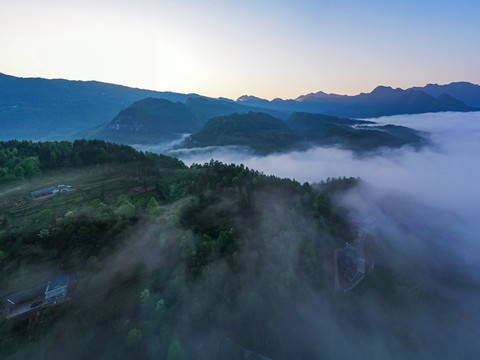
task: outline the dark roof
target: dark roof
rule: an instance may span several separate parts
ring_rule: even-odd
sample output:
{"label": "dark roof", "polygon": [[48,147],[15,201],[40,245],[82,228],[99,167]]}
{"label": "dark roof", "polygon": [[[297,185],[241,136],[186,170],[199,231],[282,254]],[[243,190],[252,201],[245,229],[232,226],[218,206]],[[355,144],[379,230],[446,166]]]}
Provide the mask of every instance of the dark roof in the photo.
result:
{"label": "dark roof", "polygon": [[347,249],[345,253],[345,264],[347,267],[352,266],[352,267],[356,267],[358,260],[356,251],[355,251],[352,249]]}
{"label": "dark roof", "polygon": [[18,305],[32,300],[43,295],[46,288],[46,284],[44,283],[40,285],[35,286],[37,287],[32,288],[13,294],[10,295],[5,298],[5,301],[9,300],[15,304]]}
{"label": "dark roof", "polygon": [[31,191],[31,196],[33,197],[41,195],[50,193],[51,192],[56,189],[53,187],[49,188],[48,188],[32,192]]}
{"label": "dark roof", "polygon": [[46,288],[46,293],[55,289],[61,287],[68,285],[69,275],[63,274],[65,275],[60,275],[56,277],[48,283],[47,290]]}

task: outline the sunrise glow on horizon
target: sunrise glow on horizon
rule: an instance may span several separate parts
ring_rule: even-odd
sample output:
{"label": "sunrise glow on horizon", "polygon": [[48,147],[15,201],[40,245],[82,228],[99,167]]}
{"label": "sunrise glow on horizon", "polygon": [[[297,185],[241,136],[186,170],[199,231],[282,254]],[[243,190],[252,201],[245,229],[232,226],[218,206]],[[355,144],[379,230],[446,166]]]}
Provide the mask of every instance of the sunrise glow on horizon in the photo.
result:
{"label": "sunrise glow on horizon", "polygon": [[271,99],[278,97],[289,98],[316,91],[352,95],[373,90],[378,85],[406,88],[431,83],[443,84],[455,81],[480,82],[480,49],[477,44],[480,33],[480,4],[476,1],[402,1],[268,1],[256,2],[210,1],[200,2],[181,0],[173,2],[148,0],[98,1],[47,0],[40,2],[32,0],[20,1],[7,0],[0,3],[0,73],[16,76],[94,80],[154,90],[201,94],[206,96],[236,98],[245,94]]}

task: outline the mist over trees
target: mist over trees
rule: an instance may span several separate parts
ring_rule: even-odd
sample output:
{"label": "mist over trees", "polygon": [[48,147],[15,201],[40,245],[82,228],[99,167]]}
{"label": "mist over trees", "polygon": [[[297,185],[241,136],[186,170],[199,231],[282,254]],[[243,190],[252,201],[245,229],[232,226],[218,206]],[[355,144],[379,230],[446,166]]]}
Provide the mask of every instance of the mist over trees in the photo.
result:
{"label": "mist over trees", "polygon": [[[221,354],[239,358],[243,346],[268,353],[281,351],[275,348],[282,343],[280,334],[271,333],[269,342],[260,335],[272,332],[284,306],[311,287],[328,292],[329,279],[325,271],[330,261],[330,253],[336,243],[350,239],[353,235],[340,210],[334,207],[326,193],[318,192],[307,184],[302,185],[295,181],[268,176],[240,165],[227,165],[214,161],[202,165],[196,164],[189,169],[170,158],[144,163],[145,155],[131,150],[136,160],[125,162],[98,162],[94,167],[83,165],[84,175],[75,175],[82,184],[72,193],[38,201],[25,199],[18,209],[18,195],[9,195],[10,200],[5,204],[0,239],[2,258],[0,281],[5,292],[19,290],[39,277],[59,271],[75,274],[71,304],[54,312],[44,311],[37,325],[2,323],[2,355],[14,357],[41,349],[48,359],[58,350],[49,349],[51,337],[62,338],[56,345],[72,357],[80,356],[83,347],[97,358],[130,358],[134,352],[144,358],[160,354],[168,358],[214,356],[217,341],[221,342]],[[108,180],[120,176],[121,193]],[[27,152],[34,145],[28,142],[22,149],[21,154],[34,155]],[[72,152],[73,158],[86,149],[78,145]],[[89,185],[89,178],[98,179],[99,174],[105,179]],[[336,187],[332,181],[329,193],[333,193]],[[73,340],[70,332],[81,334]],[[294,351],[291,340],[286,349]]]}
{"label": "mist over trees", "polygon": [[[419,151],[407,148],[359,158],[339,149],[322,149],[263,157],[236,156],[244,165],[197,159],[189,168],[178,160],[95,141],[81,143],[66,157],[68,165],[47,167],[51,155],[39,156],[45,144],[15,142],[1,150],[22,154],[13,168],[24,159],[37,156],[39,173],[1,182],[0,245],[0,285],[4,296],[37,284],[59,273],[72,274],[71,303],[55,310],[42,312],[36,322],[0,322],[0,352],[4,358],[90,358],[245,359],[262,355],[272,359],[309,359],[328,358],[388,359],[475,358],[479,348],[475,335],[479,332],[477,299],[480,293],[476,236],[477,194],[468,184],[480,174],[475,157],[479,134],[476,122],[452,114],[448,115],[467,130],[462,131],[432,115],[421,117],[417,130],[432,131],[433,147]],[[353,292],[334,295],[334,251],[357,239],[360,227],[366,228],[366,277]],[[28,199],[29,191],[60,183],[72,184],[76,191],[37,201]],[[282,172],[302,182],[269,175]],[[338,175],[360,174],[361,180]],[[74,163],[78,152],[82,153],[82,163]],[[342,272],[346,264],[340,257],[338,267]],[[312,176],[318,183],[302,183]],[[399,117],[397,125],[410,124]]]}

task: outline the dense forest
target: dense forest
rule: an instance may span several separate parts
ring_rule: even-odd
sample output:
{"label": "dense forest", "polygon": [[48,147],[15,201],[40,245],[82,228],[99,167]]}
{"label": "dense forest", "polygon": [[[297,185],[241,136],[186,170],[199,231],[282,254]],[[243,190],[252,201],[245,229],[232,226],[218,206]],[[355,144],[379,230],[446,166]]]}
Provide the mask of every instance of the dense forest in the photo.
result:
{"label": "dense forest", "polygon": [[[188,168],[176,159],[138,152],[128,147],[96,141],[48,143],[12,142],[2,143],[2,153],[16,155],[1,165],[8,170],[2,193],[13,185],[17,189],[2,201],[0,240],[1,257],[0,278],[4,296],[40,281],[40,276],[60,272],[75,274],[71,304],[55,311],[44,311],[37,324],[2,322],[1,354],[24,359],[40,349],[46,359],[58,356],[57,350],[75,359],[89,354],[96,358],[130,358],[134,353],[150,359],[154,354],[170,359],[211,357],[220,340],[222,349],[219,354],[231,354],[231,358],[239,358],[243,346],[265,353],[279,352],[278,345],[283,342],[274,329],[282,308],[310,287],[330,291],[328,269],[333,246],[354,236],[341,211],[333,206],[327,194],[295,181],[268,176],[241,166],[213,162]],[[45,181],[67,182],[73,179],[74,192],[38,201],[26,198],[29,188]],[[34,172],[17,171],[30,158],[36,165]],[[61,337],[52,348],[51,337]],[[343,179],[331,183],[341,186]],[[203,338],[188,340],[201,334]],[[82,335],[72,338],[71,332]],[[100,334],[112,334],[107,339]]]}
{"label": "dense forest", "polygon": [[[81,131],[72,135],[72,139],[83,138],[95,138],[128,144],[157,144],[162,141],[169,141],[177,139],[182,135],[193,133],[199,130],[210,118],[238,113],[246,113],[253,110],[259,111],[260,109],[239,104],[233,101],[225,99],[214,99],[193,95],[185,101],[173,102],[166,98],[150,97],[135,102],[121,111],[108,123]],[[267,110],[267,112],[282,117],[286,114]]]}
{"label": "dense forest", "polygon": [[185,168],[184,164],[175,158],[149,153],[138,152],[129,146],[110,143],[99,140],[76,140],[72,143],[67,141],[53,142],[39,142],[11,140],[0,142],[0,182],[16,179],[30,178],[50,169],[76,167],[117,162],[124,163],[137,161],[144,164],[149,163],[149,167],[158,166],[165,168]]}
{"label": "dense forest", "polygon": [[200,131],[188,137],[179,147],[193,148],[200,147],[234,145],[247,147],[259,155],[266,155],[277,152],[285,152],[295,150],[299,151],[318,146],[334,146],[360,153],[366,153],[378,150],[382,148],[397,148],[408,145],[418,149],[428,143],[422,133],[406,127],[399,126],[378,124],[370,121],[357,120],[317,114],[296,112],[290,115],[285,121],[267,114],[258,112],[249,112],[245,114],[234,114],[216,117],[209,119]]}
{"label": "dense forest", "polygon": [[212,118],[207,121],[200,131],[192,135],[180,146],[191,147],[221,146],[234,145],[246,146],[258,153],[264,155],[276,152],[298,149],[303,148],[302,137],[287,126],[284,121],[267,114],[258,112],[250,112],[246,114],[234,114]]}
{"label": "dense forest", "polygon": [[[350,295],[334,295],[334,249],[343,247],[357,237],[357,229],[347,219],[347,209],[337,205],[336,198],[359,184],[360,180],[352,178],[332,179],[313,185],[267,175],[243,166],[212,161],[187,167],[177,159],[140,152],[128,147],[97,141],[52,143],[10,142],[1,143],[3,153],[8,154],[6,181],[0,182],[0,298],[42,283],[61,273],[70,274],[69,303],[46,309],[32,318],[15,321],[0,320],[0,357],[8,359],[208,359],[258,359],[262,355],[274,359],[362,358],[376,359],[424,357],[433,353],[428,332],[415,332],[412,322],[433,310],[446,324],[464,321],[437,294],[425,271],[421,277],[410,269],[420,264],[404,265],[407,260],[400,255],[394,256],[386,238],[369,248],[369,258],[376,262],[364,282]],[[73,191],[38,200],[30,198],[30,191],[60,184],[72,184]],[[36,165],[35,171],[15,174],[15,167],[30,158]],[[381,336],[383,341],[367,341]],[[452,334],[460,333],[452,326]]]}

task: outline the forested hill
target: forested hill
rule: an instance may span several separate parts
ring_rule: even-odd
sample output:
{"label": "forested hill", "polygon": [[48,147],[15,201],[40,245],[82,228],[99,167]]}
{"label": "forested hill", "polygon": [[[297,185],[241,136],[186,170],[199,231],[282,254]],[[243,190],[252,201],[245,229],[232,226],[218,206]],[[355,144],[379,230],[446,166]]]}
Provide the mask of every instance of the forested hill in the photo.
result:
{"label": "forested hill", "polygon": [[319,114],[293,112],[285,121],[263,113],[250,112],[246,114],[235,114],[210,119],[200,131],[190,136],[179,147],[193,148],[200,147],[234,145],[247,147],[259,154],[264,155],[276,152],[284,152],[294,150],[304,150],[314,146],[336,146],[361,153],[377,150],[381,148],[396,148],[407,145],[418,148],[428,143],[422,133],[406,127],[378,124],[371,121],[357,120]]}
{"label": "forested hill", "polygon": [[[2,197],[0,221],[0,297],[37,285],[60,272],[72,275],[69,290],[71,302],[54,310],[41,312],[35,321],[0,322],[0,356],[7,359],[24,358],[30,353],[41,359],[60,357],[77,358],[122,359],[159,357],[169,359],[216,358],[243,359],[243,347],[281,358],[288,358],[296,352],[312,359],[314,352],[300,340],[313,335],[318,331],[301,326],[303,319],[297,315],[312,289],[328,295],[331,291],[332,250],[352,238],[353,232],[340,209],[331,204],[333,190],[352,186],[352,179],[332,181],[328,192],[317,191],[307,184],[266,175],[239,165],[228,165],[213,161],[187,168],[176,160],[137,152],[131,148],[100,142],[52,143],[2,142],[2,150],[20,157],[37,158],[44,173],[0,184]],[[73,186],[72,192],[38,200],[28,198],[29,191],[48,187],[60,183]],[[287,322],[300,330],[287,339],[275,329],[286,329],[285,314],[290,314]],[[57,168],[50,160],[53,150],[65,149]]]}
{"label": "forested hill", "polygon": [[[236,113],[243,114],[256,108],[242,105],[232,101],[213,99],[202,97],[190,97],[185,103],[169,101],[165,99],[153,98],[148,98],[137,101],[121,111],[107,124],[75,134],[71,138],[95,138],[127,144],[157,144],[177,140],[183,135],[197,132],[210,118]],[[283,115],[272,110],[272,113]]]}
{"label": "forested hill", "polygon": [[[261,355],[275,360],[324,358],[397,359],[456,357],[474,358],[478,351],[472,318],[451,304],[456,289],[472,291],[471,285],[445,276],[454,268],[439,271],[437,257],[408,256],[388,233],[366,236],[366,278],[353,292],[333,296],[338,276],[343,277],[347,260],[334,255],[358,238],[358,229],[347,220],[348,211],[334,201],[346,191],[354,191],[362,184],[355,178],[330,179],[314,186],[272,176],[238,165],[212,161],[187,167],[176,159],[138,152],[131,148],[97,141],[35,143],[14,141],[1,144],[1,151],[20,165],[24,159],[31,159],[43,173],[25,173],[0,183],[0,313],[5,309],[5,297],[42,284],[60,274],[69,274],[68,301],[57,306],[29,310],[28,316],[7,321],[0,316],[0,358],[5,359],[165,359],[169,360],[206,359],[251,360]],[[70,185],[72,190],[38,199],[30,198],[31,191],[54,187],[60,184]],[[449,342],[439,348],[439,335],[448,335]]]}
{"label": "forested hill", "polygon": [[69,168],[108,163],[151,162],[164,168],[187,168],[180,160],[162,155],[139,152],[129,146],[110,143],[99,140],[77,140],[72,143],[67,141],[55,142],[38,142],[12,140],[0,142],[0,182],[18,179],[31,178],[47,170],[59,168]]}
{"label": "forested hill", "polygon": [[428,142],[422,133],[407,127],[392,125],[384,125],[369,121],[365,121],[318,114],[304,113],[295,112],[285,121],[288,126],[299,133],[309,142],[315,145],[328,146],[334,145],[356,151],[369,151],[381,148],[396,148],[407,145],[419,148]]}
{"label": "forested hill", "polygon": [[297,149],[301,148],[302,137],[291,129],[281,120],[264,113],[250,112],[247,114],[234,114],[226,116],[216,117],[209,120],[200,131],[188,138],[182,146],[191,147],[219,146],[230,145],[234,145],[247,146],[259,153],[266,154],[273,152]]}
{"label": "forested hill", "polygon": [[181,102],[172,102],[164,99],[152,98],[147,98],[138,101],[118,113],[113,120],[96,131],[86,134],[90,137],[100,138],[120,143],[136,144],[141,143],[157,143],[174,139],[184,133],[190,133],[199,130],[204,123],[195,114],[191,109]]}

